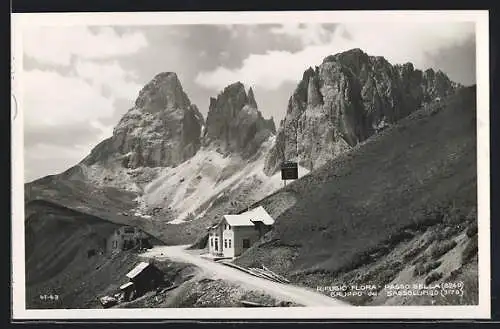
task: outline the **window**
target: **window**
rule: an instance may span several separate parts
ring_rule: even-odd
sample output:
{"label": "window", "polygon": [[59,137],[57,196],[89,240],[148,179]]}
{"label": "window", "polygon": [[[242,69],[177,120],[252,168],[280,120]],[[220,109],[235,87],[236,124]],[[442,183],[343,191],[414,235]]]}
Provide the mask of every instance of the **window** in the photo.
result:
{"label": "window", "polygon": [[117,247],[118,241],[114,240],[112,246],[113,249],[116,249]]}
{"label": "window", "polygon": [[213,237],[211,237],[210,240],[210,246],[213,247]]}
{"label": "window", "polygon": [[228,242],[228,247],[231,248],[231,239],[229,239]]}
{"label": "window", "polygon": [[224,239],[224,248],[228,248],[227,241],[227,239]]}
{"label": "window", "polygon": [[250,240],[248,239],[243,239],[243,248],[245,248],[245,249],[250,247]]}
{"label": "window", "polygon": [[232,226],[228,225],[228,229],[231,229],[231,227]]}

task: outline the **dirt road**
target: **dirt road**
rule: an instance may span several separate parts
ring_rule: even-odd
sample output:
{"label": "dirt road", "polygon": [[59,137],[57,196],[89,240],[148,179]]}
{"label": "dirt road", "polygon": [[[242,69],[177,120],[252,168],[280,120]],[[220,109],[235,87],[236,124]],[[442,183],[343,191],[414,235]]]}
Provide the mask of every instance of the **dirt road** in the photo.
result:
{"label": "dirt road", "polygon": [[142,254],[141,257],[162,260],[170,259],[174,261],[178,261],[192,264],[203,270],[205,274],[217,278],[229,281],[251,289],[262,290],[271,295],[295,302],[304,306],[347,306],[347,304],[319,293],[312,289],[308,289],[287,284],[282,284],[256,277],[236,269],[202,258],[197,254],[185,249],[189,246],[158,246]]}

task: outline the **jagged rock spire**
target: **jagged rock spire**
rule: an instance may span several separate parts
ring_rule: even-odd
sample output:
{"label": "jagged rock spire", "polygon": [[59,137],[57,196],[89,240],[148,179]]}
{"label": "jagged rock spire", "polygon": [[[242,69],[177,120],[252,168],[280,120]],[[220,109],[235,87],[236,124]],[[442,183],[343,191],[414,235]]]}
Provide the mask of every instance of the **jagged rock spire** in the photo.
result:
{"label": "jagged rock spire", "polygon": [[184,91],[176,73],[172,72],[163,72],[158,74],[148,83],[140,91],[135,103],[136,108],[140,108],[150,112],[154,112],[168,108],[185,108],[191,105],[190,101]]}
{"label": "jagged rock spire", "polygon": [[250,87],[248,93],[248,102],[247,100],[248,105],[252,107],[257,109],[258,107],[257,103],[256,102],[252,87]]}
{"label": "jagged rock spire", "polygon": [[203,145],[213,145],[222,151],[227,152],[234,152],[249,156],[255,153],[264,140],[266,135],[274,134],[275,130],[274,122],[264,119],[258,108],[252,88],[249,89],[247,94],[245,87],[241,82],[236,82],[224,88],[222,92],[218,94],[216,98],[210,98],[210,104],[206,122],[206,128],[203,140]]}

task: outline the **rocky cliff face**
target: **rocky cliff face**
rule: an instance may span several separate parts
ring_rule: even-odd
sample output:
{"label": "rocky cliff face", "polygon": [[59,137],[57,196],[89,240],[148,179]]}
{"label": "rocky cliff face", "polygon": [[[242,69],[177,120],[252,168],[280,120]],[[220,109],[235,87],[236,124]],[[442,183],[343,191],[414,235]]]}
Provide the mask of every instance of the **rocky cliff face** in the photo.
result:
{"label": "rocky cliff face", "polygon": [[244,85],[239,81],[228,86],[215,98],[211,98],[206,123],[206,127],[203,138],[203,145],[214,145],[224,152],[237,153],[245,157],[253,155],[260,146],[270,135],[275,133],[276,129],[272,118],[268,120],[264,119],[258,108],[253,91],[250,87],[247,95]]}
{"label": "rocky cliff face", "polygon": [[124,167],[132,168],[143,167],[160,167],[175,166],[192,157],[201,146],[201,128],[203,124],[203,118],[196,106],[192,104],[184,91],[176,74],[172,72],[159,73],[141,90],[133,108],[126,113],[115,128],[112,137],[104,141],[94,148],[89,156],[83,160],[84,164],[90,165],[99,162],[105,162],[119,158]]}
{"label": "rocky cliff face", "polygon": [[348,150],[386,126],[395,122],[424,105],[451,94],[458,86],[442,72],[429,69],[424,72],[415,69],[411,63],[400,65],[392,65],[382,57],[369,56],[358,48],[326,57],[320,66],[307,69],[290,99],[286,115],[280,124],[275,145],[268,155],[266,161],[266,174],[273,174],[284,160],[296,160],[303,166],[311,170],[320,166],[337,155]]}

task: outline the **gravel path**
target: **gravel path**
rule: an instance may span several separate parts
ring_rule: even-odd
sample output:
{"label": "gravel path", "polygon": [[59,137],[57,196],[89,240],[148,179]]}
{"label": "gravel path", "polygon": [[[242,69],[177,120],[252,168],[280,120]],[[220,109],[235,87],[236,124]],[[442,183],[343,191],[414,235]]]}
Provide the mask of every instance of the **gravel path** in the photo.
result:
{"label": "gravel path", "polygon": [[213,277],[236,283],[248,288],[262,290],[271,295],[292,301],[303,306],[348,306],[348,304],[318,293],[313,289],[309,289],[288,284],[282,284],[250,275],[239,270],[202,258],[197,254],[185,249],[189,246],[185,245],[183,246],[158,246],[142,254],[141,257],[149,259],[165,260],[170,259],[174,261],[179,261],[192,264],[202,269],[204,273]]}

